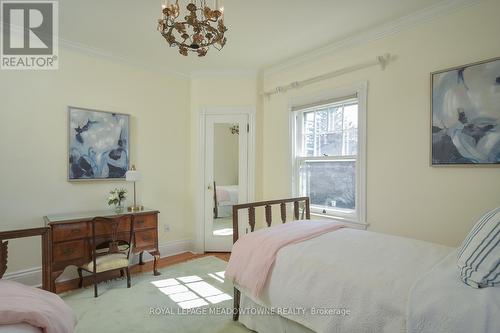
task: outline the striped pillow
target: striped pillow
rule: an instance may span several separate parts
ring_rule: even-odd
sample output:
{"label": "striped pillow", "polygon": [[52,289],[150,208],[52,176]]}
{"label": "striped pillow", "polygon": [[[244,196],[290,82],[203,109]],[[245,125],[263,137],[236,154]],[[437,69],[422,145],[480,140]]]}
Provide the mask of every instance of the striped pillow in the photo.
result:
{"label": "striped pillow", "polygon": [[500,207],[487,213],[478,221],[464,241],[459,249],[458,256],[458,264],[460,276],[463,282],[472,287],[477,288],[500,285]]}

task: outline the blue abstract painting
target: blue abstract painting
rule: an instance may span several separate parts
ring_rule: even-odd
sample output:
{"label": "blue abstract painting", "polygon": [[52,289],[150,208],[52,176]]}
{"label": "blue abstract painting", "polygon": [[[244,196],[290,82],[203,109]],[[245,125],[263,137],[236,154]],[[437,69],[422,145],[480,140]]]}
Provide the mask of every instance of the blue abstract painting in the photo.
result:
{"label": "blue abstract painting", "polygon": [[432,76],[432,165],[489,164],[500,164],[500,58],[431,74]]}
{"label": "blue abstract painting", "polygon": [[123,114],[107,112],[71,107],[69,107],[69,157],[68,180],[91,180],[114,179],[123,179],[129,166],[129,116]]}

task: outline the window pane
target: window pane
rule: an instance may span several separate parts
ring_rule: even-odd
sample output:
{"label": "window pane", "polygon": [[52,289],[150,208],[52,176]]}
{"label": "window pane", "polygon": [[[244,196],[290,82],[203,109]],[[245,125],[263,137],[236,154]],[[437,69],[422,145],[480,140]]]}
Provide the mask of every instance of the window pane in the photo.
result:
{"label": "window pane", "polygon": [[344,107],[343,117],[344,144],[344,148],[343,155],[357,155],[357,150],[358,128],[358,104],[351,104]]}
{"label": "window pane", "polygon": [[348,156],[357,155],[358,121],[358,103],[348,104],[325,108],[318,108],[314,110],[303,113],[303,119],[302,152],[302,156],[307,157],[334,156]]}
{"label": "window pane", "polygon": [[303,147],[303,156],[314,156],[315,138],[315,112],[305,112],[303,116],[304,121],[303,126],[303,130],[304,134],[302,139],[303,141],[302,145]]}
{"label": "window pane", "polygon": [[329,108],[330,118],[331,123],[330,127],[330,131],[335,132],[341,132],[343,129],[343,109],[340,105],[340,107],[333,107]]}
{"label": "window pane", "polygon": [[343,134],[341,130],[340,132],[336,132],[325,134],[319,136],[319,147],[321,154],[316,156],[342,156],[342,152]]}
{"label": "window pane", "polygon": [[345,130],[351,128],[357,128],[358,120],[358,104],[352,104],[348,105],[345,105],[344,110],[344,114],[343,125],[344,123],[343,129]]}
{"label": "window pane", "polygon": [[316,111],[315,119],[316,123],[316,130],[317,134],[324,133],[328,131],[328,113],[329,115],[328,109],[320,109]]}
{"label": "window pane", "polygon": [[355,210],[355,191],[356,163],[353,159],[344,161],[307,161],[302,164],[300,171],[300,178],[302,194],[310,197],[312,205],[325,207],[325,209],[332,208]]}

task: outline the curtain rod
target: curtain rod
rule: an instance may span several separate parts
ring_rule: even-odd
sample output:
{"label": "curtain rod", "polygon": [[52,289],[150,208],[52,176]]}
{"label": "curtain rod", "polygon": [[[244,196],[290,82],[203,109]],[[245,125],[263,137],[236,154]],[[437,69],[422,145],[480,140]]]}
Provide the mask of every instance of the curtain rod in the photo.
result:
{"label": "curtain rod", "polygon": [[345,74],[351,72],[370,67],[379,65],[383,71],[391,60],[391,55],[392,54],[388,53],[377,57],[375,60],[347,67],[334,71],[325,74],[300,81],[295,81],[287,85],[279,86],[272,90],[266,91],[260,94],[269,98],[273,95],[281,94],[293,89],[298,89],[305,86],[318,82],[322,81]]}

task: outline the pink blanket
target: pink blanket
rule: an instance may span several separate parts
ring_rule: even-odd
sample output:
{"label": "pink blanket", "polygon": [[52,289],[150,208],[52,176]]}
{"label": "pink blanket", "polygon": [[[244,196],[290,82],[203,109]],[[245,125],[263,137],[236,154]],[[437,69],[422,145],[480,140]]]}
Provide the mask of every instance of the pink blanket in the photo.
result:
{"label": "pink blanket", "polygon": [[11,281],[0,280],[0,324],[8,325],[13,324],[25,323],[41,329],[46,333],[69,333],[73,332],[76,322],[76,317],[71,309],[59,296],[43,290],[27,286]]}
{"label": "pink blanket", "polygon": [[225,274],[226,277],[230,279],[235,283],[245,288],[255,296],[258,296],[263,289],[272,266],[280,249],[290,244],[301,242],[344,227],[342,224],[330,221],[318,221],[304,220],[283,224],[260,230],[244,235],[234,244],[229,262]]}

